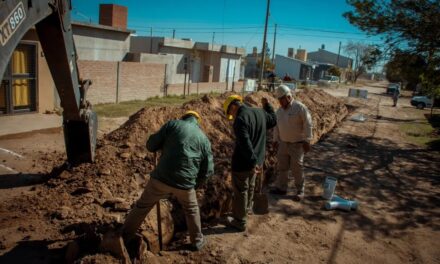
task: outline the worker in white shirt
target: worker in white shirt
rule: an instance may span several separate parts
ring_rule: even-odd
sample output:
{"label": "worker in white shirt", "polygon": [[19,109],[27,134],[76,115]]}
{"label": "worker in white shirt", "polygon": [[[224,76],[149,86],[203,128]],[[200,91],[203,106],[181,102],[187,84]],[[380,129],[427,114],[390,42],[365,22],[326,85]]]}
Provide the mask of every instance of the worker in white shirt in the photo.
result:
{"label": "worker in white shirt", "polygon": [[277,160],[278,158],[276,187],[270,191],[272,194],[283,195],[287,195],[288,179],[288,174],[290,170],[295,180],[296,194],[293,199],[300,202],[304,197],[304,185],[305,183],[303,167],[303,162],[304,154],[310,151],[310,142],[312,138],[312,118],[306,106],[298,101],[294,100],[290,88],[284,85],[280,85],[275,91],[275,95],[279,101],[281,107],[276,111],[277,121],[277,125],[274,131],[274,143],[278,145]]}

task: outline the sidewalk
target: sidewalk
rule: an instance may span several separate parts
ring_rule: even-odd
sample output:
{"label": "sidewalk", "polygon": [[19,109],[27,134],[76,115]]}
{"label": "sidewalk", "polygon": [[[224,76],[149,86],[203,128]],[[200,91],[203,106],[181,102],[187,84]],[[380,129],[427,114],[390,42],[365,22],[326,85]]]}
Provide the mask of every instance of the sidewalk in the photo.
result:
{"label": "sidewalk", "polygon": [[15,134],[40,130],[54,128],[58,128],[62,126],[62,117],[58,115],[54,114],[45,114],[36,113],[32,114],[27,114],[8,116],[0,116],[0,136]]}

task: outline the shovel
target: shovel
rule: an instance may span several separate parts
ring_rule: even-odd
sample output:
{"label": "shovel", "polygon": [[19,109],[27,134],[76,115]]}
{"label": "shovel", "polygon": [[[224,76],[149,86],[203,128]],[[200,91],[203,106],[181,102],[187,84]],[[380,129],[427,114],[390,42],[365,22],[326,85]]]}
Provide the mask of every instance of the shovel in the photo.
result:
{"label": "shovel", "polygon": [[[160,200],[156,203],[157,215],[157,224],[159,240],[159,248],[161,252],[163,250],[162,233],[161,216],[160,204]],[[157,154],[157,152],[155,152],[154,155],[154,169],[156,169],[158,161]]]}
{"label": "shovel", "polygon": [[268,207],[269,207],[268,201],[267,194],[262,192],[263,188],[264,175],[264,171],[265,170],[261,169],[261,173],[259,173],[258,178],[258,185],[255,193],[254,194],[254,199],[253,210],[255,214],[257,214],[261,215],[269,213]]}

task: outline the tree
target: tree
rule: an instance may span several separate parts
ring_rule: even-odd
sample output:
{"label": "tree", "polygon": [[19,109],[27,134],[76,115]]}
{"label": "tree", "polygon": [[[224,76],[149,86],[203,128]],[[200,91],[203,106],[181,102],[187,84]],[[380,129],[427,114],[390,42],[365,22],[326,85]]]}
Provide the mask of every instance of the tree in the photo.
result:
{"label": "tree", "polygon": [[392,55],[390,60],[385,66],[386,78],[391,82],[399,82],[406,83],[406,87],[409,89],[415,90],[417,84],[421,82],[421,75],[423,74],[426,64],[423,57],[419,55],[400,50],[396,50]]}
{"label": "tree", "polygon": [[355,83],[360,75],[366,72],[372,68],[377,62],[380,58],[382,53],[377,46],[371,45],[367,45],[360,42],[354,42],[350,41],[347,45],[344,46],[344,49],[347,54],[352,57],[354,62],[353,69],[353,82]]}
{"label": "tree", "polygon": [[270,58],[271,56],[271,51],[267,42],[266,41],[265,48],[266,48],[265,51],[265,56],[266,58]]}
{"label": "tree", "polygon": [[347,2],[354,7],[354,11],[347,12],[343,14],[348,20],[352,24],[371,35],[379,35],[385,38],[385,48],[392,53],[398,50],[404,50],[407,54],[411,54],[422,57],[426,64],[420,77],[423,81],[422,83],[426,92],[431,95],[439,94],[440,84],[440,14],[440,4],[439,0],[363,0],[347,0]]}
{"label": "tree", "polygon": [[[275,68],[275,67],[270,58],[271,57],[265,57],[264,70],[264,72],[271,71]],[[257,68],[260,69],[261,69],[261,58],[259,58],[257,62]]]}
{"label": "tree", "polygon": [[328,70],[329,75],[337,76],[339,77],[341,76],[341,72],[340,68],[334,65],[335,66],[331,66]]}
{"label": "tree", "polygon": [[[264,72],[271,71],[275,68],[274,64],[272,62],[270,54],[270,49],[267,42],[266,41],[265,52],[265,59],[264,68]],[[257,69],[261,69],[261,61],[262,53],[259,54],[260,58],[259,56],[256,66],[257,64]]]}

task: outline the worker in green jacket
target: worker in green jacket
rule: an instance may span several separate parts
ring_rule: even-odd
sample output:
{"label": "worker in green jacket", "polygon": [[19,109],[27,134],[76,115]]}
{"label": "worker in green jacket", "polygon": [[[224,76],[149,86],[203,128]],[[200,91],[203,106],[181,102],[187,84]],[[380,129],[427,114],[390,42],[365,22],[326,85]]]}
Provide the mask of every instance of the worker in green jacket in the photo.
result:
{"label": "worker in green jacket", "polygon": [[147,142],[147,149],[152,152],[163,151],[157,166],[151,173],[151,177],[140,198],[135,204],[126,219],[122,230],[123,236],[127,243],[135,236],[135,233],[153,206],[161,199],[166,199],[170,195],[174,195],[182,206],[184,210],[188,229],[193,250],[199,250],[205,245],[205,240],[201,231],[201,225],[200,214],[195,189],[206,181],[207,177],[213,174],[214,169],[211,145],[208,139],[199,126],[201,119],[199,114],[194,111],[187,111],[180,120],[173,120],[168,122],[156,133],[150,136]]}
{"label": "worker in green jacket", "polygon": [[232,157],[232,181],[234,193],[232,209],[232,217],[228,218],[226,224],[241,232],[246,230],[247,213],[253,198],[256,175],[261,172],[265,160],[266,142],[266,136],[267,130],[276,126],[276,116],[272,107],[266,98],[262,98],[263,109],[250,107],[244,104],[242,98],[238,95],[231,95],[225,101],[223,105],[224,112],[229,120],[234,120],[233,127],[236,141]]}

